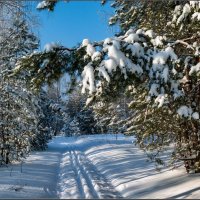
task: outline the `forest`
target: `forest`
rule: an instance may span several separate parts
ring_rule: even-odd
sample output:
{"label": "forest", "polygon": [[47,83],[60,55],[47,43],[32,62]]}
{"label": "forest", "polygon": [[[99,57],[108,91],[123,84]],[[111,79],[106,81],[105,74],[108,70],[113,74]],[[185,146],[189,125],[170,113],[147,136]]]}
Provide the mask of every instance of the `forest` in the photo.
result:
{"label": "forest", "polygon": [[[109,3],[114,10],[114,15],[108,19],[108,26],[118,26],[120,31],[109,38],[99,41],[91,41],[90,38],[77,41],[77,45],[71,48],[56,42],[52,42],[45,45],[44,49],[40,49],[40,39],[36,32],[38,21],[34,13],[48,11],[50,15],[56,10],[61,2],[57,0],[32,1],[10,0],[0,0],[0,168],[4,169],[17,163],[24,162],[35,152],[47,152],[49,148],[54,148],[54,142],[62,146],[62,139],[71,142],[66,142],[72,164],[79,167],[82,173],[81,156],[91,172],[91,177],[84,179],[90,191],[93,183],[88,182],[99,173],[91,162],[97,158],[85,158],[82,151],[86,151],[92,144],[99,146],[98,138],[108,136],[115,145],[121,145],[120,140],[124,141],[125,146],[129,144],[133,148],[138,148],[138,152],[143,152],[142,158],[148,160],[157,169],[164,166],[174,168],[178,165],[183,166],[185,175],[200,173],[200,28],[200,1],[174,0],[116,0],[110,1],[104,0],[96,2],[102,6]],[[88,193],[78,185],[80,196],[59,196],[63,198],[115,198],[128,197],[120,194],[120,188],[116,191],[108,184],[109,196],[99,196],[94,189],[90,196],[82,196]],[[77,144],[75,140],[80,140],[80,156],[74,149]],[[99,178],[99,182],[106,185],[109,181]],[[80,138],[88,138],[91,144],[87,143]],[[70,6],[74,1],[68,1],[65,6]],[[76,181],[83,184],[81,177]],[[79,173],[74,167],[74,174]],[[62,181],[62,186],[66,184]],[[134,195],[130,198],[138,197]]]}

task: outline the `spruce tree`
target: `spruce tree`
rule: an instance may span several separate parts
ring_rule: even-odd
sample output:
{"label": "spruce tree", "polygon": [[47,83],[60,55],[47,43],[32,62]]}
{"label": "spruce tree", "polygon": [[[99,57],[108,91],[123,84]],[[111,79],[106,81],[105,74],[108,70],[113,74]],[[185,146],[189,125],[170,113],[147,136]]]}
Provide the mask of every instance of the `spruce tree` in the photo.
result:
{"label": "spruce tree", "polygon": [[0,45],[1,49],[0,55],[1,59],[0,67],[1,71],[0,82],[0,91],[1,95],[0,104],[0,113],[1,117],[0,121],[1,127],[0,129],[1,133],[0,139],[1,149],[1,164],[7,164],[15,160],[19,160],[27,156],[31,150],[42,149],[47,148],[46,144],[49,138],[49,132],[45,123],[43,111],[40,102],[40,97],[35,95],[27,88],[25,78],[24,80],[25,73],[18,78],[14,77],[4,77],[1,75],[13,69],[18,59],[26,55],[31,53],[38,48],[39,41],[30,31],[26,20],[20,11],[16,12],[14,12],[7,27],[7,31],[2,34]]}

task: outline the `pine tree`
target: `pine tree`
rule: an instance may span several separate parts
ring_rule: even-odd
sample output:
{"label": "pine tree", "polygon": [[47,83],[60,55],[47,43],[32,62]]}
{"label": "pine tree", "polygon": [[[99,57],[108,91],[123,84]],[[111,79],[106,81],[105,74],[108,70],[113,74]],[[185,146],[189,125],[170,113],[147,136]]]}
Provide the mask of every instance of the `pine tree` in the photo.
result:
{"label": "pine tree", "polygon": [[[108,102],[119,96],[120,92],[128,90],[133,99],[129,107],[134,109],[133,114],[126,123],[128,127],[127,132],[136,134],[137,141],[144,150],[151,151],[157,150],[159,152],[151,157],[161,163],[160,159],[156,158],[166,145],[175,144],[174,151],[172,155],[174,159],[180,159],[185,160],[188,173],[193,167],[197,171],[199,170],[200,154],[200,135],[199,131],[200,95],[199,75],[200,70],[199,59],[200,54],[199,25],[199,13],[200,5],[198,1],[179,1],[175,2],[169,1],[152,1],[148,9],[146,1],[116,1],[115,4],[117,10],[116,19],[113,23],[117,21],[121,22],[122,33],[118,36],[94,43],[85,38],[79,47],[72,49],[67,48],[60,46],[53,46],[47,51],[29,55],[29,56],[20,60],[14,70],[13,74],[26,70],[31,71],[31,80],[35,88],[40,88],[44,82],[51,82],[58,79],[62,73],[67,73],[71,76],[72,86],[78,76],[82,78],[82,93],[86,93],[89,96],[86,102],[87,106],[93,102],[98,102],[103,103]],[[38,62],[42,66],[42,70],[38,69]],[[153,24],[155,18],[159,25]]]}

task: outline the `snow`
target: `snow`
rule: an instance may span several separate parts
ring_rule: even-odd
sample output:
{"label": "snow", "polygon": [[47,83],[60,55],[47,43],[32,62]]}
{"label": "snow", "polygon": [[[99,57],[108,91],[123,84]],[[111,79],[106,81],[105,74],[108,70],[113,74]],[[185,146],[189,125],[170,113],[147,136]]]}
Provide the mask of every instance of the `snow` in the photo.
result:
{"label": "snow", "polygon": [[191,1],[189,1],[189,2],[191,6],[192,8],[193,6],[193,8],[197,6],[198,7],[200,8],[200,2],[195,0]]}
{"label": "snow", "polygon": [[176,69],[174,67],[172,70],[173,75],[176,75],[177,73]]}
{"label": "snow", "polygon": [[159,95],[157,90],[159,87],[159,85],[154,83],[151,85],[151,87],[149,93],[151,96],[158,96]]}
{"label": "snow", "polygon": [[187,117],[191,116],[192,112],[192,109],[191,108],[184,105],[185,106],[181,106],[177,111],[177,112],[179,115],[179,116],[183,117]]}
{"label": "snow", "polygon": [[174,10],[174,14],[173,17],[172,22],[174,22],[178,19],[177,18],[181,13],[181,5],[177,5]]}
{"label": "snow", "polygon": [[[25,198],[57,198],[56,189],[56,183],[58,178],[56,173],[58,173],[59,165],[60,153],[56,151],[49,150],[44,152],[37,152],[33,153],[23,162],[21,168],[21,164],[14,164],[7,167],[0,167],[0,197],[3,198],[20,198],[18,199]],[[21,171],[22,168],[22,173]]]}
{"label": "snow", "polygon": [[[184,92],[181,90],[182,84],[187,81],[187,77],[185,75],[185,71],[181,72],[177,70],[180,66],[181,59],[179,59],[174,50],[174,45],[182,42],[177,40],[174,44],[168,42],[166,36],[157,36],[152,30],[140,29],[136,31],[131,27],[125,34],[118,37],[107,38],[99,43],[92,43],[87,39],[83,39],[82,45],[85,49],[86,55],[83,56],[90,60],[88,64],[84,67],[83,76],[83,86],[82,91],[85,93],[88,89],[90,94],[95,95],[95,92],[100,96],[108,83],[112,82],[112,80],[116,81],[115,77],[119,80],[128,79],[132,73],[142,81],[144,81],[144,76],[148,83],[146,85],[149,91],[149,98],[146,100],[154,100],[159,95],[165,94],[165,98],[157,98],[156,101],[159,107],[164,104],[163,100],[167,100],[171,98],[175,100],[184,96]],[[195,71],[198,76],[199,69],[198,64],[190,68],[190,75]],[[184,59],[190,65],[191,57]],[[186,12],[187,8],[180,8]],[[198,54],[198,45],[195,50]],[[171,86],[171,92],[167,89]],[[98,86],[99,80],[102,83]],[[147,80],[145,74],[148,74]],[[98,62],[93,62],[97,60]],[[154,96],[155,98],[150,98]]]}
{"label": "snow", "polygon": [[100,66],[104,66],[108,72],[109,73],[111,74],[113,71],[116,71],[117,65],[114,59],[111,58],[107,60],[103,60],[100,65]]}
{"label": "snow", "polygon": [[82,43],[82,47],[86,47],[86,52],[87,54],[83,57],[88,58],[88,56],[90,56],[92,61],[96,61],[100,59],[101,59],[101,52],[97,51],[96,50],[94,46],[90,43],[89,39],[84,39]]}
{"label": "snow", "polygon": [[162,36],[159,36],[155,37],[155,39],[151,39],[151,43],[155,46],[163,46],[163,42],[164,38]]}
{"label": "snow", "polygon": [[165,83],[167,83],[169,74],[169,68],[167,67],[165,67],[163,71],[162,76],[164,80]]}
{"label": "snow", "polygon": [[128,35],[128,37],[124,39],[126,41],[124,42],[131,43],[137,42],[142,40],[140,39],[138,34],[134,33],[130,33],[132,34]]}
{"label": "snow", "polygon": [[105,81],[110,82],[110,78],[107,72],[103,66],[98,68],[99,74],[99,76],[102,76],[107,80]]}
{"label": "snow", "polygon": [[70,137],[56,136],[53,140],[49,142],[47,151],[42,151],[34,152],[22,163],[22,169],[20,163],[16,163],[9,166],[0,168],[0,198],[43,198],[79,199],[89,198],[96,199],[125,198],[137,199],[182,198],[198,198],[200,194],[199,186],[200,182],[199,178],[199,174],[186,174],[184,167],[176,168],[172,170],[164,167],[161,171],[156,171],[153,162],[147,162],[144,152],[133,144],[134,137],[130,137],[119,134],[106,134],[102,135],[88,135],[77,137]]}
{"label": "snow", "polygon": [[126,61],[126,58],[122,52],[114,45],[111,45],[107,47],[108,49],[108,54],[109,58],[113,59],[117,64],[120,67],[121,71],[124,75],[125,79],[127,78],[125,66],[126,66],[125,59]]}
{"label": "snow", "polygon": [[155,38],[155,32],[154,34],[153,30],[148,30],[145,32],[145,36],[146,35],[151,38]]}
{"label": "snow", "polygon": [[[125,79],[127,79],[128,76],[127,75],[126,66],[129,72],[135,73],[142,74],[143,72],[142,68],[138,65],[135,65],[130,59],[126,57],[122,51],[120,51],[120,46],[119,42],[115,40],[112,40],[109,38],[104,41],[104,51],[107,51],[109,59],[110,59],[114,60],[109,62],[113,62],[108,64],[109,66],[109,68],[114,69],[116,65],[119,66],[120,69],[122,74],[123,74]],[[131,36],[132,34],[128,35]],[[110,72],[112,71],[110,70],[109,70]],[[105,65],[105,62],[104,63]]]}
{"label": "snow", "polygon": [[59,46],[57,43],[53,42],[52,43],[48,43],[44,46],[44,50],[45,52],[49,52],[53,50],[55,48]]}
{"label": "snow", "polygon": [[132,56],[138,56],[136,57],[144,56],[144,49],[143,48],[139,43],[136,42],[132,45],[130,45],[132,44],[128,45],[126,49],[128,49],[126,50],[130,49],[132,53]]}
{"label": "snow", "polygon": [[97,51],[93,53],[92,56],[92,61],[96,61],[100,59],[102,55],[101,54],[99,51]]}
{"label": "snow", "polygon": [[192,15],[192,19],[196,19],[195,18],[199,21],[200,21],[200,12],[196,12]]}
{"label": "snow", "polygon": [[165,52],[160,52],[154,55],[153,64],[161,64],[162,65],[166,63],[168,56]]}
{"label": "snow", "polygon": [[142,29],[138,29],[136,32],[136,34],[144,34],[144,30]]}
{"label": "snow", "polygon": [[175,55],[174,51],[172,47],[167,47],[165,50],[165,51],[167,54],[171,59],[172,60],[177,60],[178,58],[176,54]]}
{"label": "snow", "polygon": [[[135,33],[134,29],[130,28],[125,34],[125,36],[127,36],[133,33]],[[136,33],[138,34],[137,31]]]}
{"label": "snow", "polygon": [[91,93],[95,92],[96,88],[95,90],[94,77],[94,70],[91,63],[88,63],[84,68],[83,73],[82,71],[83,82],[82,80],[83,85],[82,89],[82,93],[85,93],[85,90],[88,89],[89,89],[90,94],[93,94]]}
{"label": "snow", "polygon": [[44,8],[49,4],[45,1],[41,1],[43,2],[38,3],[37,7],[36,8],[38,9],[43,9]]}
{"label": "snow", "polygon": [[[177,60],[177,56],[174,52],[173,48],[172,47],[168,47],[164,50],[159,52],[153,52],[153,63],[152,68],[149,73],[150,78],[153,78],[154,74],[156,75],[156,79],[160,79],[160,78],[165,82],[163,83],[167,83],[170,77],[170,72],[169,68],[167,64],[167,62],[169,59],[173,62],[176,62]],[[153,91],[154,86],[152,86],[152,90],[151,88],[150,93],[152,93],[153,92],[155,94]],[[175,69],[171,71],[175,74],[177,73]],[[178,91],[173,91],[176,92]]]}
{"label": "snow", "polygon": [[158,108],[162,107],[164,103],[165,97],[165,95],[163,94],[162,94],[158,95],[159,96],[155,99],[155,103],[159,103],[158,106]]}
{"label": "snow", "polygon": [[194,66],[192,66],[189,72],[189,75],[191,75],[195,72],[199,72],[200,70],[200,62]]}
{"label": "snow", "polygon": [[152,198],[156,199],[163,198],[198,198],[200,194],[199,186],[200,184],[199,174],[186,174],[184,167],[177,168],[172,170],[168,168],[163,168],[160,172],[155,170],[153,163],[147,162],[144,153],[133,144],[134,137],[130,137],[119,134],[104,134],[99,135],[88,135],[77,137],[70,137],[56,136],[53,140],[49,142],[47,151],[42,151],[34,152],[23,162],[21,167],[20,163],[13,164],[7,167],[0,167],[0,198],[44,198],[79,199],[91,198],[95,199],[102,198],[137,198],[141,199]]}
{"label": "snow", "polygon": [[174,94],[173,93],[174,99],[174,100],[178,97],[183,96],[183,92],[180,90],[178,88],[180,84],[178,81],[172,80],[171,81],[171,90]]}
{"label": "snow", "polygon": [[90,44],[88,44],[86,50],[87,54],[90,56],[92,56],[95,52],[96,51],[94,47]]}
{"label": "snow", "polygon": [[186,20],[186,19],[191,17],[192,21],[193,20],[197,19],[198,22],[200,19],[199,9],[200,7],[200,2],[198,1],[189,1],[187,4],[187,2],[183,5],[185,6],[180,5],[176,6],[174,10],[173,16],[172,23],[176,23],[176,25],[181,25],[180,27],[180,31],[183,28],[184,24],[184,23]]}
{"label": "snow", "polygon": [[183,8],[183,14],[186,15],[187,14],[188,15],[191,11],[190,5],[187,3],[186,3]]}
{"label": "snow", "polygon": [[167,47],[165,50],[157,53],[154,53],[153,62],[153,64],[159,64],[163,65],[166,64],[168,58],[170,58],[170,59],[175,61],[177,60],[177,56],[174,52],[173,48],[171,47]]}
{"label": "snow", "polygon": [[90,42],[89,39],[83,39],[82,43],[82,47],[86,47]]}
{"label": "snow", "polygon": [[177,25],[181,23],[185,18],[186,20],[186,18],[189,14],[191,11],[190,5],[187,3],[186,3],[183,8],[182,14],[181,14],[177,20],[176,24],[177,22]]}
{"label": "snow", "polygon": [[198,120],[199,118],[199,113],[198,112],[194,112],[192,115],[192,118]]}

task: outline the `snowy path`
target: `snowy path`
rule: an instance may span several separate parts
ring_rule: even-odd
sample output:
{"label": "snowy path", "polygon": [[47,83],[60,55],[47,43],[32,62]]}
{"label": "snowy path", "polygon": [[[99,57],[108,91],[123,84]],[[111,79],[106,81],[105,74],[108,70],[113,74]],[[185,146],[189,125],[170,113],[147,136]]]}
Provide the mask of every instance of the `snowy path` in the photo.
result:
{"label": "snowy path", "polygon": [[8,168],[2,167],[0,169],[0,198],[56,198],[57,196],[56,185],[58,178],[59,167],[60,153],[53,151],[46,151],[44,152],[38,152],[32,153],[22,165],[18,164],[14,164]]}
{"label": "snowy path", "polygon": [[63,137],[59,137],[49,143],[49,147],[47,151],[35,152],[28,157],[21,166],[21,164],[14,164],[8,167],[0,167],[0,198],[71,198],[90,198],[94,199],[103,198],[121,198],[121,195],[114,188],[106,178],[101,174],[87,157],[84,152],[80,149],[78,144],[72,145],[70,144],[77,140],[74,138],[68,142],[63,142]]}
{"label": "snowy path", "polygon": [[[61,166],[63,166],[61,169],[61,174],[65,175],[65,170],[72,171],[70,180],[69,178],[69,174],[67,174],[66,179],[61,175],[60,177],[61,197],[64,198],[74,198],[74,194],[76,199],[77,198],[90,198],[94,199],[103,198],[103,199],[108,198],[122,198],[122,197],[114,188],[104,175],[99,172],[95,166],[87,157],[84,153],[84,152],[77,150],[79,148],[75,146],[71,146],[68,151],[64,154],[62,159],[61,162]],[[74,180],[73,183],[71,180]],[[69,180],[68,182],[67,179],[69,179]],[[74,176],[75,178],[72,177]]]}
{"label": "snowy path", "polygon": [[186,174],[184,168],[170,170],[166,168],[159,172],[155,170],[153,163],[147,162],[144,153],[132,144],[132,138],[119,135],[117,141],[115,135],[94,135],[92,136],[82,136],[78,138],[74,137],[69,138],[59,137],[54,138],[50,143],[47,151],[33,153],[26,159],[22,165],[18,164],[14,164],[8,167],[0,167],[0,198],[37,198],[92,199],[134,198],[139,199],[186,198],[200,198],[200,174]]}

